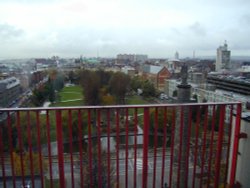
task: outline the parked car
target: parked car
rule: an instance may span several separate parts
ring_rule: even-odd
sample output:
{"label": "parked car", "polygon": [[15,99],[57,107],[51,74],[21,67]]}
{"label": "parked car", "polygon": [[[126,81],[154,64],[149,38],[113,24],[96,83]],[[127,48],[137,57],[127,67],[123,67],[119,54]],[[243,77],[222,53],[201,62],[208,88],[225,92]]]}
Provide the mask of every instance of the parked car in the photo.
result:
{"label": "parked car", "polygon": [[168,98],[168,96],[166,94],[162,93],[160,95],[160,99],[163,100],[167,100]]}

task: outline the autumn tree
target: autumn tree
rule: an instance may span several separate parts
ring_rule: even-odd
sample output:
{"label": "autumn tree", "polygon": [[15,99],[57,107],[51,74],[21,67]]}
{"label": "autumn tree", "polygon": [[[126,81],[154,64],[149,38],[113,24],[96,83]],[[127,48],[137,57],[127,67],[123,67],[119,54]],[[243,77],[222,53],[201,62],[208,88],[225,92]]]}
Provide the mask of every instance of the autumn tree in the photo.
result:
{"label": "autumn tree", "polygon": [[[12,154],[14,163],[14,167],[15,175],[19,176],[24,175],[24,176],[31,175],[32,173],[35,175],[40,174],[40,158],[39,153],[31,151],[31,152],[20,153],[14,152]],[[42,164],[43,172],[46,172],[47,170],[48,165],[47,161],[46,161],[42,159]],[[23,175],[22,173],[23,171]],[[32,167],[34,168],[31,168]]]}
{"label": "autumn tree", "polygon": [[174,118],[175,116],[175,109],[173,108],[157,108],[150,111],[150,129],[153,134],[155,131],[159,134],[158,136],[158,140],[161,141],[162,144],[163,142],[164,131],[166,135],[167,136],[169,141],[168,144],[169,145],[170,143],[172,131],[172,127],[175,120]]}
{"label": "autumn tree", "polygon": [[96,72],[92,71],[88,71],[84,70],[86,71],[81,72],[81,84],[84,89],[84,96],[85,104],[88,105],[99,105],[100,103],[100,99],[99,92],[100,86],[101,88],[100,78],[97,74]]}
{"label": "autumn tree", "polygon": [[[68,141],[70,136],[70,128],[72,131],[72,135],[73,140],[77,140],[79,137],[87,134],[88,126],[87,122],[88,124],[87,114],[86,112],[73,110],[69,113],[68,111],[63,111],[62,114],[63,135],[63,138]],[[79,125],[81,129],[81,133],[79,127]],[[81,119],[79,122],[79,118]],[[81,124],[78,123],[82,122],[81,123]]]}
{"label": "autumn tree", "polygon": [[127,75],[123,73],[119,72],[115,73],[114,73],[110,79],[109,83],[109,87],[112,95],[114,95],[116,99],[117,104],[124,104],[125,102],[125,96],[127,92],[129,89],[130,81],[130,77]]}
{"label": "autumn tree", "polygon": [[100,89],[99,94],[101,102],[101,105],[113,105],[115,104],[115,100],[114,96],[111,95],[108,90],[107,87],[104,87]]}
{"label": "autumn tree", "polygon": [[[92,157],[91,162],[89,156],[88,158],[88,153],[83,154],[83,163],[81,167],[83,168],[83,187],[98,187],[99,185],[99,176],[101,179],[102,184],[101,187],[115,187],[115,176],[114,172],[115,172],[112,162],[110,162],[110,174],[108,174],[108,160],[111,160],[107,158],[107,153],[103,151],[102,150],[100,154],[99,155],[97,147],[91,147],[93,148],[88,147],[88,152],[92,152]],[[90,163],[92,168],[90,170]],[[81,182],[79,182],[80,187],[81,186]],[[101,159],[98,157],[101,156]]]}

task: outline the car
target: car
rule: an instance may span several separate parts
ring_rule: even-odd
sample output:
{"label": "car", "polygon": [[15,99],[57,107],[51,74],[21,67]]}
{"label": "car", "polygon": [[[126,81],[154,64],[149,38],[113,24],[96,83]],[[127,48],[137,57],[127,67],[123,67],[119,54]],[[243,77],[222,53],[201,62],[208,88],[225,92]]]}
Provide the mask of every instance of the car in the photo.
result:
{"label": "car", "polygon": [[160,99],[163,100],[167,100],[168,98],[168,96],[166,94],[162,93],[160,95]]}

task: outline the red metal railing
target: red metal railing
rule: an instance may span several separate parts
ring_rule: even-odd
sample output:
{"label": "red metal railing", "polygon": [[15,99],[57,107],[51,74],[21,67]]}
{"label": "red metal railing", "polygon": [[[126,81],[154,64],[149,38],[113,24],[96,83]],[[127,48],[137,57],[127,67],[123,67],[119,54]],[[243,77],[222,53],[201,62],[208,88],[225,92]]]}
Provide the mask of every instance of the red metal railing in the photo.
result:
{"label": "red metal railing", "polygon": [[[1,114],[0,133],[0,187],[24,187],[28,185],[35,187],[169,187],[213,187],[227,186],[233,187],[235,180],[239,139],[241,107],[241,103],[207,103],[205,104],[175,104],[128,106],[96,106],[64,108],[40,108],[0,109]],[[229,150],[232,144],[233,151]]]}

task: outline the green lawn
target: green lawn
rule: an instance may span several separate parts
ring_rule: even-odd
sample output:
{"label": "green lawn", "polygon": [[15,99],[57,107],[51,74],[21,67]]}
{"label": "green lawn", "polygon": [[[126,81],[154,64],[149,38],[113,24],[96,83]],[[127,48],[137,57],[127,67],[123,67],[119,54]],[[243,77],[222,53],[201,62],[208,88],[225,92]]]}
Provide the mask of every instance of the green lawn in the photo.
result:
{"label": "green lawn", "polygon": [[137,105],[142,104],[147,104],[149,103],[140,96],[134,95],[135,96],[131,96],[126,99],[126,103],[130,105],[134,105],[139,104]]}
{"label": "green lawn", "polygon": [[58,94],[60,97],[60,101],[59,101],[56,103],[50,105],[50,106],[57,107],[75,106],[82,106],[84,104],[83,97],[82,87],[80,86],[66,86],[68,87],[64,87]]}
{"label": "green lawn", "polygon": [[73,100],[78,99],[82,99],[83,96],[82,93],[76,92],[60,92],[59,96],[60,94],[60,100],[63,101]]}
{"label": "green lawn", "polygon": [[82,87],[77,85],[78,86],[71,86],[65,87],[59,92],[77,92],[82,93]]}
{"label": "green lawn", "polygon": [[62,102],[58,102],[51,105],[51,106],[55,107],[59,107],[74,106],[80,106],[84,105],[84,101],[82,100],[78,100],[74,101]]}

